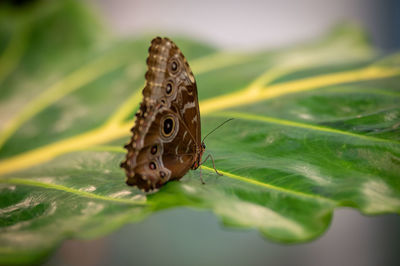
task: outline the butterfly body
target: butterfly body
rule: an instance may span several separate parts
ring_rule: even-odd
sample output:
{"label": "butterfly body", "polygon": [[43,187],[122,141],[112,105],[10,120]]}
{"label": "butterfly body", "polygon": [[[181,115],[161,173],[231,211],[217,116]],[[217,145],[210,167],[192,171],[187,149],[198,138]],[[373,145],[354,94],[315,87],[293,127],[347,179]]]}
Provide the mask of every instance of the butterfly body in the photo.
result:
{"label": "butterfly body", "polygon": [[130,141],[125,147],[128,152],[125,160],[121,165],[125,170],[128,184],[147,191],[160,187],[168,181],[180,179],[190,169],[197,169],[200,165],[201,159],[205,146],[201,139],[201,130],[196,81],[185,58],[177,46],[170,39],[158,37],[152,40],[147,61],[148,70],[145,75],[146,84],[143,90],[143,100],[136,115],[135,125],[132,129],[132,137]]}

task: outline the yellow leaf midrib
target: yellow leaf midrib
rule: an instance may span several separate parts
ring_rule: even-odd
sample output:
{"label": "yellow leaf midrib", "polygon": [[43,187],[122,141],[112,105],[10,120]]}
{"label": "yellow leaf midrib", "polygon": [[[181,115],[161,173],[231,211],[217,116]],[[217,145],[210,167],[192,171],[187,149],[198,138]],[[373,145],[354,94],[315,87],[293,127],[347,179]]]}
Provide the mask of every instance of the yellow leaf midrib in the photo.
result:
{"label": "yellow leaf midrib", "polygon": [[252,86],[240,91],[206,100],[201,103],[200,108],[201,114],[205,114],[216,111],[229,108],[253,103],[279,97],[284,95],[306,91],[340,84],[362,81],[387,78],[400,75],[400,70],[373,66],[368,66],[363,68],[331,74],[325,74],[303,79],[279,83],[264,87],[260,86]]}

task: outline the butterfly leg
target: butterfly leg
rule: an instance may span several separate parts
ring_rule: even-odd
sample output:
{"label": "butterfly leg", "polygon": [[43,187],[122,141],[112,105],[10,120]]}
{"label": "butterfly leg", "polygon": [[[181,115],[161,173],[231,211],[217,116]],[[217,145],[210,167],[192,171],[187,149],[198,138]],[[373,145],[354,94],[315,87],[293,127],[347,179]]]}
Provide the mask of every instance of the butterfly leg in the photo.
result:
{"label": "butterfly leg", "polygon": [[202,177],[202,169],[200,164],[200,179],[203,185],[205,184],[205,183]]}
{"label": "butterfly leg", "polygon": [[219,173],[216,168],[215,165],[214,159],[211,154],[208,154],[204,160],[202,160],[204,161],[200,163],[200,165],[204,164],[208,159],[209,157],[212,161],[212,163],[214,171],[220,176],[224,175],[220,173]]}

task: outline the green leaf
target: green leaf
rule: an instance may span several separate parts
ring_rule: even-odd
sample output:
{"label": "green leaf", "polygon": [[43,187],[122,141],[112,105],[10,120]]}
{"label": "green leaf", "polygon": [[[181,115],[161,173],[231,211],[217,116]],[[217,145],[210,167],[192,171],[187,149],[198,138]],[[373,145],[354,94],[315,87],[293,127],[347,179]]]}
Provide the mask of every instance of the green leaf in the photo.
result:
{"label": "green leaf", "polygon": [[352,25],[342,25],[313,42],[272,51],[243,54],[225,53],[207,45],[183,38],[173,38],[188,59],[198,83],[203,135],[228,118],[236,118],[207,138],[207,151],[214,155],[216,167],[224,176],[215,175],[210,163],[203,167],[202,174],[206,184],[202,185],[199,179],[200,170],[190,171],[180,182],[170,182],[155,193],[146,194],[124,184],[125,176],[119,165],[125,155],[122,147],[129,139],[133,116],[141,99],[148,45],[152,37],[118,40],[111,36],[87,9],[74,1],[40,2],[23,10],[2,9],[0,19],[0,264],[32,263],[41,259],[66,238],[95,238],[110,232],[126,223],[138,221],[158,210],[180,206],[213,211],[226,226],[256,228],[269,239],[287,243],[306,241],[318,237],[328,228],[335,208],[348,205],[365,214],[400,213],[400,105],[400,54],[394,54],[384,58],[378,58],[362,30]]}

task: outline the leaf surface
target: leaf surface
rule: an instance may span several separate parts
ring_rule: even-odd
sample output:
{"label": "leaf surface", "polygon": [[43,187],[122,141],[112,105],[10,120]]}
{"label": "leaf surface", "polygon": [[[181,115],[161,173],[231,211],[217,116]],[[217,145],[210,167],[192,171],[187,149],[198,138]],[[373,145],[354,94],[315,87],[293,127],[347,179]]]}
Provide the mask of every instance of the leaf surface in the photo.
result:
{"label": "leaf surface", "polygon": [[328,228],[334,209],[341,206],[355,207],[365,214],[400,213],[400,56],[395,54],[379,59],[361,29],[351,25],[341,26],[319,39],[300,45],[272,51],[243,54],[225,53],[207,45],[182,38],[174,39],[188,59],[198,83],[203,135],[228,118],[236,118],[207,139],[207,151],[213,154],[217,168],[224,176],[217,176],[209,164],[203,167],[204,186],[199,179],[199,170],[189,172],[180,182],[170,182],[155,193],[147,194],[125,185],[124,172],[118,167],[125,155],[122,147],[129,139],[133,116],[141,99],[148,45],[151,38],[115,40],[86,9],[73,1],[58,1],[43,8],[39,4],[26,10],[5,12],[5,17],[15,22],[12,27],[4,18],[0,22],[0,264],[30,263],[39,260],[66,238],[93,238],[109,233],[126,223],[141,220],[155,211],[181,206],[211,210],[228,226],[258,229],[267,238],[286,243],[306,241],[319,236]]}

